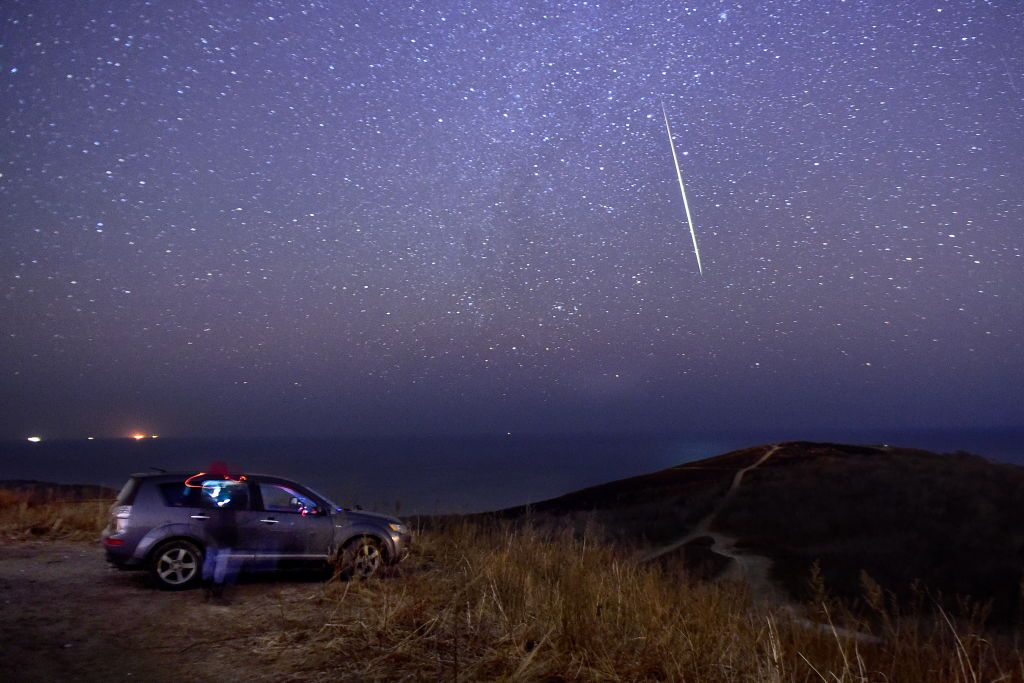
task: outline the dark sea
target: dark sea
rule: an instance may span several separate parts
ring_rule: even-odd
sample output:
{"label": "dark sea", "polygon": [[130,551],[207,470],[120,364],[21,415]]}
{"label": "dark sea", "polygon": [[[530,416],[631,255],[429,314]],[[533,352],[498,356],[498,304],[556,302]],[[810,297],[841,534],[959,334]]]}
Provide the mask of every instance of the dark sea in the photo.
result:
{"label": "dark sea", "polygon": [[548,499],[580,488],[650,472],[758,444],[798,439],[917,447],[942,453],[964,450],[992,459],[1024,466],[1024,429],[1016,430],[930,431],[895,433],[845,433],[712,435],[700,437],[598,436],[543,436],[284,438],[123,439],[18,441],[0,442],[0,480],[29,479],[59,483],[90,483],[119,488],[131,473],[156,468],[172,471],[199,472],[219,459],[235,470],[280,475],[305,483],[343,505],[403,514],[460,513],[493,510]]}

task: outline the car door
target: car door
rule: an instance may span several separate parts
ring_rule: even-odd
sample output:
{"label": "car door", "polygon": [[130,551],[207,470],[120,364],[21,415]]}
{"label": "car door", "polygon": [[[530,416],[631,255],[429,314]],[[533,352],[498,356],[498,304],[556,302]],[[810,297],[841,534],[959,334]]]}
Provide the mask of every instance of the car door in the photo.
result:
{"label": "car door", "polygon": [[326,507],[317,501],[309,492],[290,482],[267,480],[256,480],[262,510],[259,522],[263,527],[262,532],[264,544],[263,554],[295,559],[317,559],[326,558],[333,533],[333,526]]}
{"label": "car door", "polygon": [[225,550],[240,560],[253,555],[259,544],[258,519],[262,514],[251,506],[252,488],[247,481],[215,478],[190,481],[191,498],[194,502],[191,519],[205,545]]}

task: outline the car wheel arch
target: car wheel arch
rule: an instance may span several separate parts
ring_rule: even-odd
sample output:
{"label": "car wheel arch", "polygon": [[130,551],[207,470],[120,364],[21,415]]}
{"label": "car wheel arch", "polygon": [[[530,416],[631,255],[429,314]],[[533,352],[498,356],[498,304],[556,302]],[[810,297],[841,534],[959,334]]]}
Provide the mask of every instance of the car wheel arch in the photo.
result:
{"label": "car wheel arch", "polygon": [[190,525],[181,523],[172,523],[152,527],[138,543],[134,554],[137,559],[143,562],[148,562],[153,552],[161,545],[172,540],[185,540],[204,548],[204,544]]}
{"label": "car wheel arch", "polygon": [[155,544],[151,553],[147,555],[146,566],[155,585],[162,590],[176,591],[185,590],[197,586],[202,579],[205,551],[202,545],[187,535],[166,538]]}
{"label": "car wheel arch", "polygon": [[204,559],[206,552],[206,548],[203,542],[199,539],[193,536],[181,534],[164,537],[154,542],[146,553],[145,562],[147,566],[151,565],[160,550],[169,544],[175,542],[182,541],[190,543],[196,546],[199,550],[202,556],[200,559]]}
{"label": "car wheel arch", "polygon": [[373,540],[378,546],[386,562],[390,561],[392,553],[388,541],[382,533],[370,530],[361,530],[346,537],[339,542],[335,555],[339,560],[346,550],[363,539],[366,538]]}

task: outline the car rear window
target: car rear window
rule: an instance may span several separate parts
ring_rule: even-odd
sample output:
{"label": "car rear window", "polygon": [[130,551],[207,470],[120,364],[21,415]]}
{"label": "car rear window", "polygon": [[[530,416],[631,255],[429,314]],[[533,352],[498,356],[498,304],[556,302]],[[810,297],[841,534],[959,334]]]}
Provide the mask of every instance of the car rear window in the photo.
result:
{"label": "car rear window", "polygon": [[183,482],[172,482],[159,485],[161,493],[167,506],[174,507],[199,507],[199,503],[198,496],[193,493],[199,490],[187,487]]}
{"label": "car rear window", "polygon": [[130,505],[133,501],[138,488],[139,479],[131,477],[123,486],[118,494],[116,501],[116,505]]}

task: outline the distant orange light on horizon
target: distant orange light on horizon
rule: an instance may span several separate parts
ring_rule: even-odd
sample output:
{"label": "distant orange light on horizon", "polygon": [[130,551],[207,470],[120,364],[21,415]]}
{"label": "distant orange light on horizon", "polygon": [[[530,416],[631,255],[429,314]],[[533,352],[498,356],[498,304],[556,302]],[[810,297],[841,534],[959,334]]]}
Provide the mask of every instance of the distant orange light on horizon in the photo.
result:
{"label": "distant orange light on horizon", "polygon": [[132,438],[137,441],[140,441],[146,438],[146,434],[136,433],[132,435]]}

